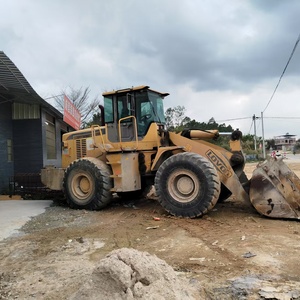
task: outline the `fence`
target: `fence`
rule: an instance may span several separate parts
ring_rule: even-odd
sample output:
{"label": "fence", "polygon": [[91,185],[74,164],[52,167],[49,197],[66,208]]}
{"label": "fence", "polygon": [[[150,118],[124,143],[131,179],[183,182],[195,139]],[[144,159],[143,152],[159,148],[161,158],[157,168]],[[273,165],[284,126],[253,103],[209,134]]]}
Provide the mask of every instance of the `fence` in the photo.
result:
{"label": "fence", "polygon": [[62,192],[58,191],[53,191],[44,186],[41,181],[41,177],[39,173],[20,173],[14,175],[9,178],[9,189],[10,195],[21,195],[23,199],[52,199],[61,196]]}

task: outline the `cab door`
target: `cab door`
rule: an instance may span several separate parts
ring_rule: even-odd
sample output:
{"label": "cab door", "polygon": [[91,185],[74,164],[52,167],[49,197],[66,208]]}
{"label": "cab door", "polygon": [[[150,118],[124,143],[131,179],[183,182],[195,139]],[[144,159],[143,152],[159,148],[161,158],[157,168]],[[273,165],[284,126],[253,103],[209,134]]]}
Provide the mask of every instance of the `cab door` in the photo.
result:
{"label": "cab door", "polygon": [[108,133],[107,131],[108,139],[112,142],[129,142],[133,141],[137,139],[136,132],[136,121],[134,114],[134,99],[133,95],[129,94],[123,94],[119,95],[113,95],[104,99],[105,113],[105,124],[106,122]]}

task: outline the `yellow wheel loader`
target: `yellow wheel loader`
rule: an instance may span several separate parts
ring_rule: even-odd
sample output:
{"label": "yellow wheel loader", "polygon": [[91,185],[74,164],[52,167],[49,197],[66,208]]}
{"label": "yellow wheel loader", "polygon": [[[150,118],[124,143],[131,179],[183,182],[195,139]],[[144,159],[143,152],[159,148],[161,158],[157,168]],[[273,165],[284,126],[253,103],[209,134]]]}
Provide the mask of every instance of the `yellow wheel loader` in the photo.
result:
{"label": "yellow wheel loader", "polygon": [[223,200],[231,196],[240,200],[250,201],[260,214],[276,218],[299,218],[300,188],[299,178],[282,162],[275,160],[266,161],[256,169],[250,181],[245,178],[244,170],[245,161],[241,146],[241,132],[237,130],[231,133],[230,151],[209,142],[209,140],[218,138],[218,131],[188,130],[177,133],[167,131],[165,125],[163,99],[170,94],[154,91],[146,85],[104,93],[104,106],[100,106],[102,122],[87,129],[70,132],[63,135],[62,168],[47,167],[41,170],[42,182],[49,188],[55,190],[63,190],[69,207],[97,210],[106,206],[112,199],[113,192],[122,197],[133,197],[141,195],[148,187],[154,185],[160,204],[172,215],[192,218],[201,216],[211,210],[219,200]]}

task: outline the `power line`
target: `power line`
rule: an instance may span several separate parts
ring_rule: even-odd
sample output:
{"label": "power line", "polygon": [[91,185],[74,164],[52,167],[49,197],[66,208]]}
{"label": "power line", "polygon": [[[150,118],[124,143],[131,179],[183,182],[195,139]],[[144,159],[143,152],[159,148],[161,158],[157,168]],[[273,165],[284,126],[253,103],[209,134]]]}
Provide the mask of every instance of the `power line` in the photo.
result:
{"label": "power line", "polygon": [[[240,120],[248,119],[252,119],[254,117],[238,117],[240,118],[235,118],[223,120],[218,120],[216,121],[217,123],[224,122]],[[300,119],[300,117],[278,117],[274,116],[276,117],[265,117],[263,118],[270,119],[284,119],[291,120],[296,119],[294,120]],[[256,119],[261,119],[261,117],[256,117]],[[251,124],[250,130],[251,129],[253,125]]]}
{"label": "power line", "polygon": [[300,40],[300,33],[297,39],[291,54],[283,71],[275,88],[273,93],[266,106],[264,110],[263,111],[264,113],[265,111],[269,105],[273,98],[276,92],[278,87],[285,72],[293,56],[298,44]]}
{"label": "power line", "polygon": [[[253,119],[255,115],[252,117],[242,117],[230,119],[222,120],[217,120],[216,122],[218,123],[232,121],[243,120],[248,119],[252,119],[251,126],[250,124],[249,135],[251,132],[252,127],[253,129],[253,125],[255,125],[255,132],[256,130],[256,129],[261,127],[262,126],[261,122],[262,118],[260,117],[256,117],[254,118],[258,120],[258,124],[254,124],[254,120]],[[263,118],[270,119],[274,119],[291,120],[300,120],[300,117],[265,117]]]}
{"label": "power line", "polygon": [[224,120],[220,120],[216,121],[217,123],[230,121],[241,120],[246,119],[250,119],[253,117],[240,117],[242,118],[237,118]]}
{"label": "power line", "polygon": [[295,119],[300,119],[300,117],[265,117],[263,118],[272,119],[286,119],[290,120]]}
{"label": "power line", "polygon": [[249,131],[249,135],[250,134],[252,127],[254,123],[254,122],[253,118],[251,124]]}

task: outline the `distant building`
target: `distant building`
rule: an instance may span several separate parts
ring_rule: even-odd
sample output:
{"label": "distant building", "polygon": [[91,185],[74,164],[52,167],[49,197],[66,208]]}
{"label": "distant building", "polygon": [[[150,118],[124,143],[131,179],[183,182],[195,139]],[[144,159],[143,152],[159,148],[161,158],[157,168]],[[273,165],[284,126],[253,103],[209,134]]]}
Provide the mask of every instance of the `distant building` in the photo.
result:
{"label": "distant building", "polygon": [[274,137],[275,145],[276,150],[289,151],[293,151],[296,144],[296,135],[292,135],[288,133],[287,133],[284,135]]}
{"label": "distant building", "polygon": [[34,174],[39,178],[39,174],[42,167],[46,165],[61,166],[61,138],[62,134],[74,129],[63,121],[63,115],[57,110],[38,95],[30,85],[19,70],[10,59],[6,56],[4,52],[0,51],[0,194],[6,192],[10,186],[12,178],[17,177],[25,179]]}

